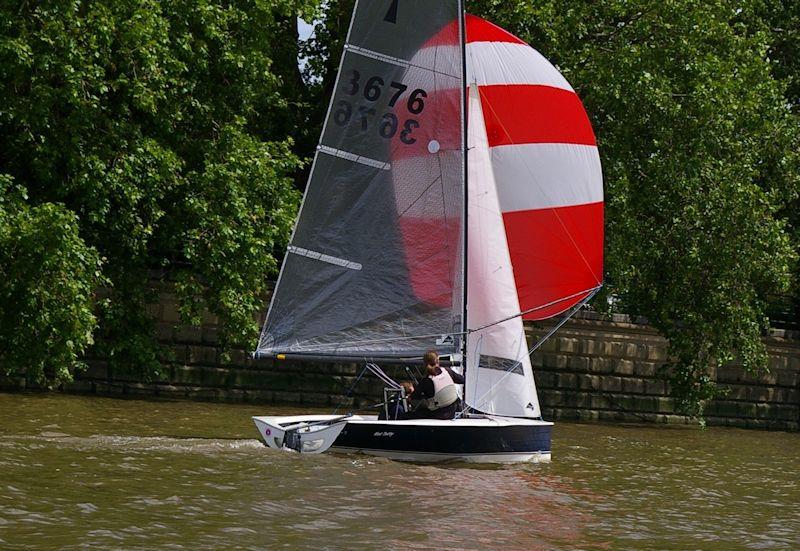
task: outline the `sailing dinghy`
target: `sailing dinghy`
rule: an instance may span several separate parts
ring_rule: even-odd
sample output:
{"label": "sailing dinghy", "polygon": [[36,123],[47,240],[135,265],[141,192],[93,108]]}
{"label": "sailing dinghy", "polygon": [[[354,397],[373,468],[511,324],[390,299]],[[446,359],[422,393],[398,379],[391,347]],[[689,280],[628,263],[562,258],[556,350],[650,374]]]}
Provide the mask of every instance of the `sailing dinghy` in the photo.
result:
{"label": "sailing dinghy", "polygon": [[482,462],[549,461],[552,423],[543,421],[522,321],[562,316],[554,331],[602,286],[603,224],[603,184],[595,137],[582,103],[566,80],[542,55],[508,32],[478,17],[465,15],[461,0],[361,0],[356,3],[332,98],[296,226],[273,295],[255,356],[302,361],[362,362],[386,383],[388,395],[400,388],[378,365],[419,364],[424,353],[432,348],[465,376],[464,408],[453,420],[383,420],[367,415],[254,416],[261,437],[268,446],[312,453],[331,451],[359,452],[409,461],[460,460]]}

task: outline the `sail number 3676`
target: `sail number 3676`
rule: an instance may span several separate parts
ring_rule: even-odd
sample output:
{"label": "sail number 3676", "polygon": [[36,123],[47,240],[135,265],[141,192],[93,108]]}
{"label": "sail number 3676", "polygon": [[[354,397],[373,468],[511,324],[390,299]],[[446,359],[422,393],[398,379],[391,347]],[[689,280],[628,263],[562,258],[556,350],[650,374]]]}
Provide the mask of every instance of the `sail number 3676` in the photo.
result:
{"label": "sail number 3676", "polygon": [[[378,76],[372,76],[362,83],[360,71],[352,70],[350,79],[345,86],[345,93],[351,96],[355,96],[361,93],[368,102],[377,102],[385,91],[392,94],[388,102],[388,107],[394,107],[403,94],[408,90],[408,86],[399,82],[391,81],[387,88],[385,80]],[[376,118],[376,110],[366,105],[359,106],[355,112],[352,103],[343,99],[335,103],[333,114],[333,122],[341,127],[348,126],[354,119],[360,123],[360,130],[365,133],[370,127],[370,120]],[[391,139],[399,132],[399,138],[402,143],[409,145],[417,141],[412,135],[414,129],[419,128],[420,124],[418,120],[411,118],[406,119],[401,126],[398,117],[392,112],[387,112],[382,115],[378,124],[378,133],[382,138]],[[413,115],[419,115],[425,108],[424,101],[428,93],[422,89],[414,89],[405,100],[407,111]]]}

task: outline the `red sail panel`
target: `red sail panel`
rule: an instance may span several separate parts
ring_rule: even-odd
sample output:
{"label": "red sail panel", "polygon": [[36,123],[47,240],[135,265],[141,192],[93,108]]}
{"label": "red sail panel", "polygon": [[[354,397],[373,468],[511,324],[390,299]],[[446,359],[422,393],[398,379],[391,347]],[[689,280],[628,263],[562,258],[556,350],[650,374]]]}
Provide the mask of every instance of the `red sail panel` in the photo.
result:
{"label": "red sail panel", "polygon": [[603,202],[591,204],[504,213],[503,217],[522,312],[549,305],[526,314],[523,318],[536,320],[549,318],[560,313],[586,296],[586,290],[594,288],[602,278],[603,224]]}
{"label": "red sail panel", "polygon": [[467,43],[482,42],[508,42],[525,44],[525,42],[498,26],[477,16],[466,14],[466,31],[467,35],[466,40]]}
{"label": "red sail panel", "polygon": [[596,145],[595,138],[590,122],[581,102],[574,92],[549,86],[512,84],[480,86],[480,92],[484,113],[487,134],[490,147],[513,144],[532,143],[565,143],[589,145]]}
{"label": "red sail panel", "polygon": [[[394,83],[387,83],[387,101],[393,105],[376,123],[389,148],[394,197],[398,215],[398,227],[408,278],[414,296],[425,306],[451,310],[459,318],[462,312],[463,266],[462,254],[463,214],[464,145],[462,106],[463,96],[462,54],[459,21],[454,19],[425,41],[409,60],[409,65]],[[400,86],[407,83],[415,83],[403,91]]]}

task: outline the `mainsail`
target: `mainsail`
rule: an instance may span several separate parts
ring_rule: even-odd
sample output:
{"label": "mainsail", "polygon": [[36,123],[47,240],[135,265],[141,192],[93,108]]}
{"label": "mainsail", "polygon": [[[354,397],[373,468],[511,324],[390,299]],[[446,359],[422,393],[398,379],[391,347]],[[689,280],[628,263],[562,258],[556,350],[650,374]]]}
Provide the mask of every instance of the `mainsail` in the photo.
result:
{"label": "mainsail", "polygon": [[258,355],[292,354],[313,356],[387,358],[419,355],[434,347],[444,353],[460,351],[463,328],[463,214],[464,210],[463,75],[462,38],[460,28],[461,2],[454,0],[375,0],[357,2],[332,99],[295,230],[283,264],[257,350]]}

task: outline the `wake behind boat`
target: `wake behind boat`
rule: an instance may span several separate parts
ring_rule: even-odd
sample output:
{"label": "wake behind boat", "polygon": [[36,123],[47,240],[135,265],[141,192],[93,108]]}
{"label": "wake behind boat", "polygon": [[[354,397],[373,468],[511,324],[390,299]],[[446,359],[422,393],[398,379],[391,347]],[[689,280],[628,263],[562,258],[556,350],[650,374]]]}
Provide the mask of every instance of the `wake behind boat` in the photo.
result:
{"label": "wake behind boat", "polygon": [[[405,396],[400,384],[379,366],[418,363],[427,351],[436,350],[466,379],[461,394],[464,404],[451,419],[379,420],[371,415],[254,417],[261,437],[269,447],[318,454],[328,449],[361,452],[404,460],[435,461],[451,459],[500,462],[549,460],[552,423],[543,421],[529,356],[545,339],[528,349],[522,319],[541,320],[561,315],[554,331],[602,286],[603,190],[599,157],[589,120],[574,90],[547,60],[517,37],[482,19],[464,14],[462,0],[374,0],[356,2],[333,94],[297,223],[281,269],[255,356],[299,361],[364,362],[366,371],[384,381],[386,399]],[[431,416],[441,413],[433,402]]]}

